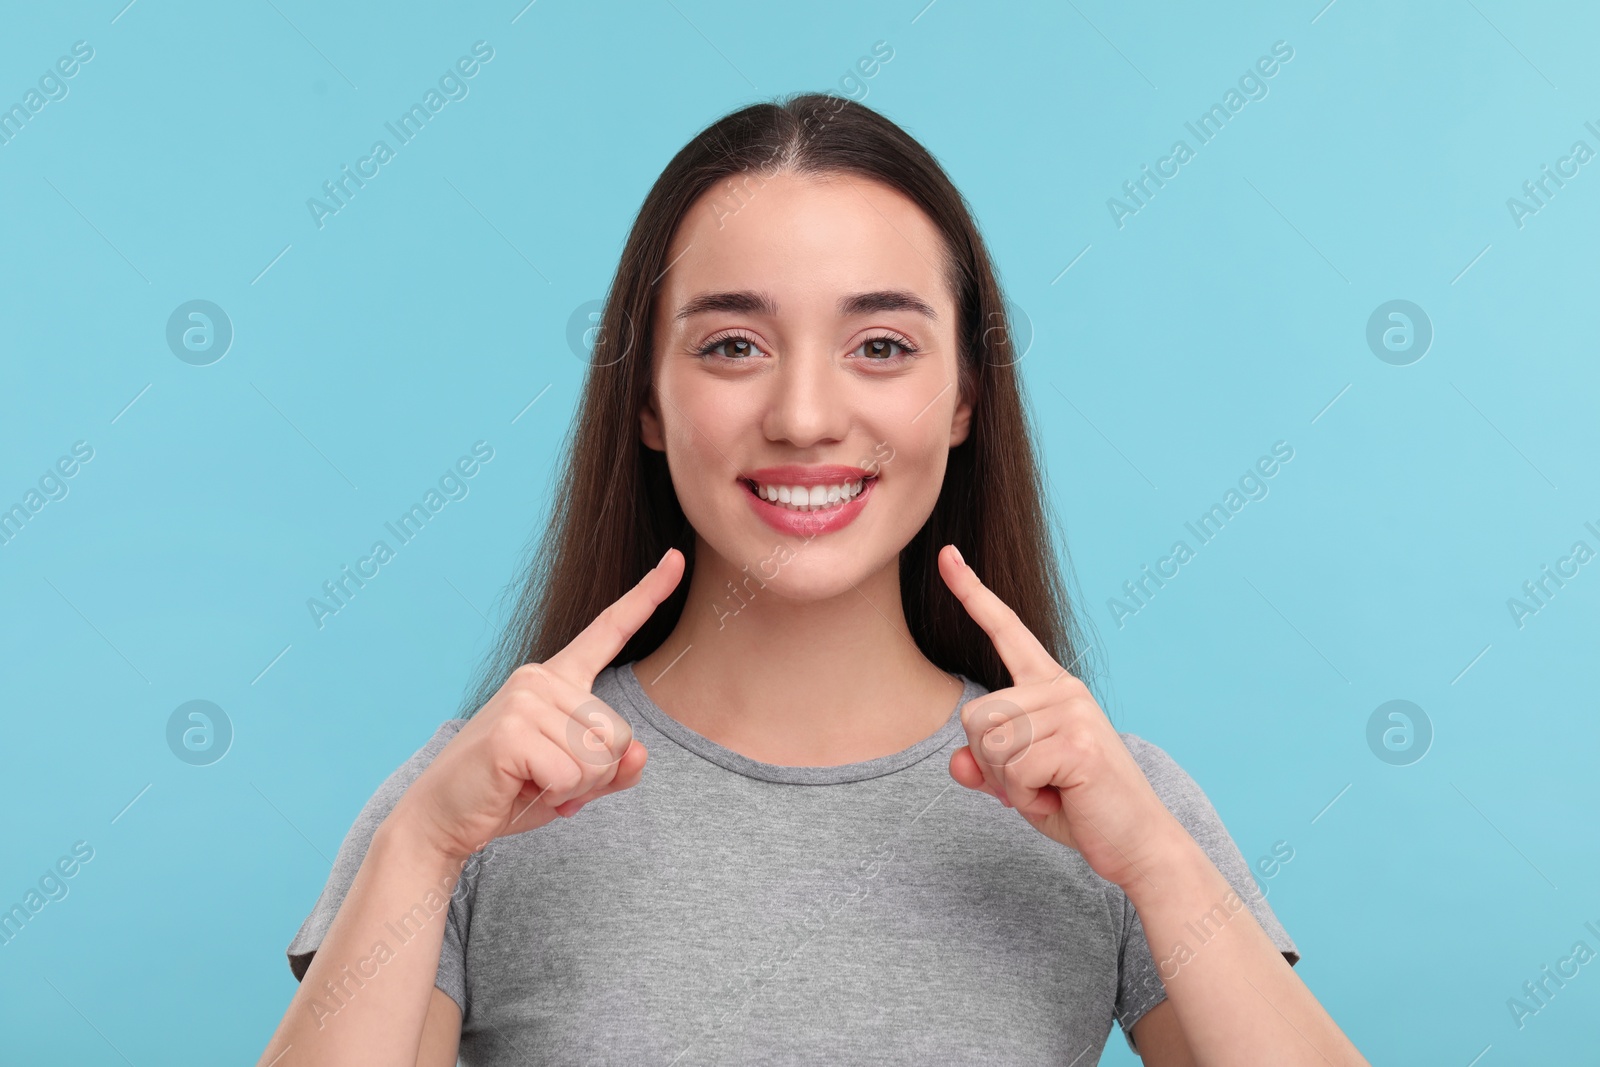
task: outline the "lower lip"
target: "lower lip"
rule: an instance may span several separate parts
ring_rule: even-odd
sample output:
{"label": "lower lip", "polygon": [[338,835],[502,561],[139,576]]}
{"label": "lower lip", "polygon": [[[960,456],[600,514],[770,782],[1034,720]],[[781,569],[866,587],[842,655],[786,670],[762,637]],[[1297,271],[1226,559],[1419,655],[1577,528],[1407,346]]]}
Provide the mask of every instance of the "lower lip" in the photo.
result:
{"label": "lower lip", "polygon": [[769,526],[782,533],[809,538],[822,534],[834,532],[850,524],[862,511],[878,479],[873,478],[864,482],[863,490],[847,503],[823,510],[807,512],[795,511],[759,496],[744,482],[739,483],[756,514]]}

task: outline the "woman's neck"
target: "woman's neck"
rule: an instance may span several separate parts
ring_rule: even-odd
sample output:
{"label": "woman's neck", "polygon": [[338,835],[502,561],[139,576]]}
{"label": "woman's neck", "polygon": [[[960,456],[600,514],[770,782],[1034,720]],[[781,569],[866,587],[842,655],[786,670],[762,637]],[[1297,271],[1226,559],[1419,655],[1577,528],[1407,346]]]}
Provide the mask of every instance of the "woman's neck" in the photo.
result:
{"label": "woman's neck", "polygon": [[960,680],[932,664],[915,645],[903,614],[896,558],[861,583],[822,600],[800,601],[780,597],[769,579],[778,566],[733,568],[701,541],[682,616],[665,643],[634,666],[645,693],[673,719],[723,746],[757,761],[788,766],[831,766],[859,762],[900,751],[934,734],[948,719],[962,691]]}

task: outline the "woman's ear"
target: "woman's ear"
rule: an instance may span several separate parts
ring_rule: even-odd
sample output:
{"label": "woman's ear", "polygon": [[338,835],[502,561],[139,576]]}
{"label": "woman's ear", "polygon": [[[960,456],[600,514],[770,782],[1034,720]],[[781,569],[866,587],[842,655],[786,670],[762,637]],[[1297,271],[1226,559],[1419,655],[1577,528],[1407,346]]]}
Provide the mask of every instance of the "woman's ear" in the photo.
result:
{"label": "woman's ear", "polygon": [[645,446],[653,450],[665,452],[664,434],[660,418],[654,407],[654,396],[653,390],[640,410],[640,439]]}
{"label": "woman's ear", "polygon": [[970,431],[972,404],[964,398],[959,401],[952,418],[950,446],[954,447],[964,442]]}

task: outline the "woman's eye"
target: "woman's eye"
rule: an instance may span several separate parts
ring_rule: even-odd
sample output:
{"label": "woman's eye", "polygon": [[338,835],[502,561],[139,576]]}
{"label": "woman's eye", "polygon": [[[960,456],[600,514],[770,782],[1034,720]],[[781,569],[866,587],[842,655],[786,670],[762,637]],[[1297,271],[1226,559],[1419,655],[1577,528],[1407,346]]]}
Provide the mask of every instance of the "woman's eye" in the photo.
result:
{"label": "woman's eye", "polygon": [[[898,362],[918,350],[909,344],[888,336],[880,336],[866,340],[857,350],[868,362]],[[893,350],[899,350],[898,354]]]}
{"label": "woman's eye", "polygon": [[734,361],[744,361],[760,350],[748,339],[736,336],[710,341],[698,351],[701,356],[716,356]]}
{"label": "woman's eye", "polygon": [[[909,358],[919,350],[908,341],[888,336],[876,336],[865,341],[853,351],[866,361],[887,364],[898,364]],[[751,361],[764,352],[750,339],[738,335],[711,339],[697,350],[702,358],[715,358],[729,362],[744,362]]]}

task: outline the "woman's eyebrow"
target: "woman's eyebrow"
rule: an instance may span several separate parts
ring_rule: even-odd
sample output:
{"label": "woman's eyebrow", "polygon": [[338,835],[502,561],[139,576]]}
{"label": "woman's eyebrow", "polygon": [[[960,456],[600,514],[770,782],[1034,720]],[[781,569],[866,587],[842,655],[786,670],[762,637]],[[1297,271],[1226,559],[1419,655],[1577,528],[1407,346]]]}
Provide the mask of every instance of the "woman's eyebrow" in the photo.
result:
{"label": "woman's eyebrow", "polygon": [[742,291],[721,291],[702,293],[687,301],[676,313],[676,320],[681,321],[697,314],[716,311],[763,315],[769,317],[775,317],[778,311],[776,302],[766,293],[746,290]]}
{"label": "woman's eyebrow", "polygon": [[[721,291],[702,293],[687,301],[676,313],[675,319],[681,321],[697,314],[715,311],[778,316],[778,304],[764,292],[744,291]],[[838,306],[841,315],[847,317],[886,311],[910,311],[937,323],[937,315],[929,304],[913,293],[903,290],[879,290],[848,295],[840,299]]]}
{"label": "woman's eyebrow", "polygon": [[840,314],[847,317],[885,311],[910,311],[937,323],[937,315],[931,306],[912,292],[901,290],[881,290],[850,295],[839,301]]}

